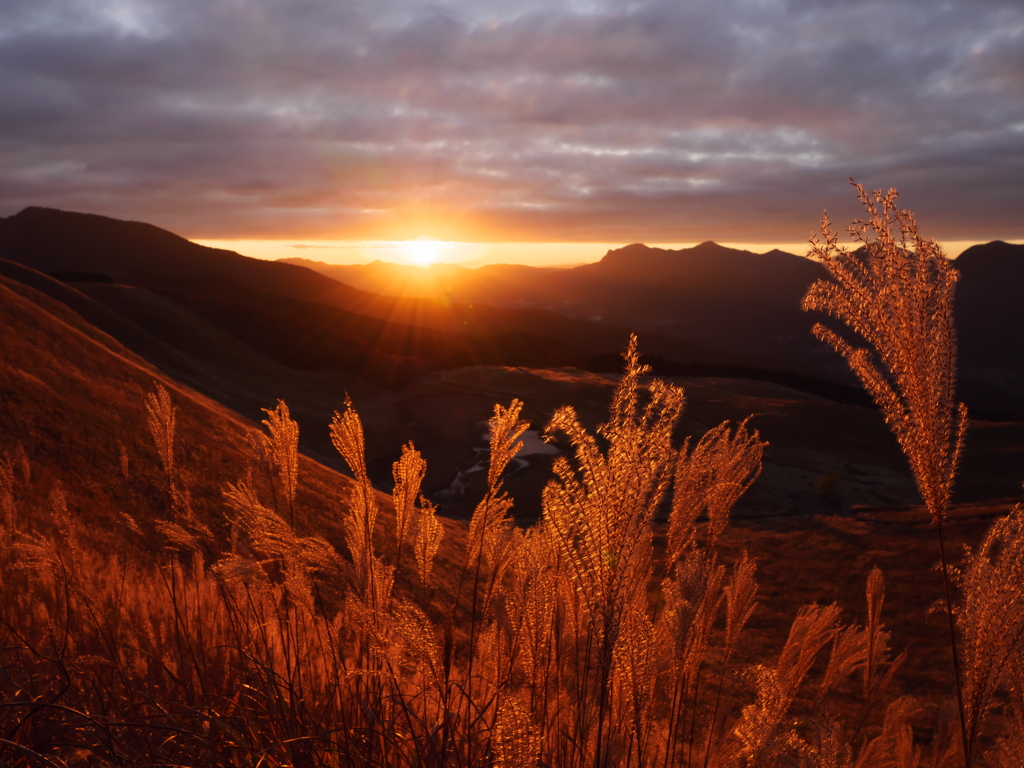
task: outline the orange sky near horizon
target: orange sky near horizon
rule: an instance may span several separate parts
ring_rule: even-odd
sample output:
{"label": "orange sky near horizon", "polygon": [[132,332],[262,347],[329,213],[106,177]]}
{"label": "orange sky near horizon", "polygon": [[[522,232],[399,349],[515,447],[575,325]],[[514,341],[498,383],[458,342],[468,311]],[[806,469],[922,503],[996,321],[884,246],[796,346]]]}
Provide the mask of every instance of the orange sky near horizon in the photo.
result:
{"label": "orange sky near horizon", "polygon": [[[553,267],[573,265],[598,261],[610,250],[622,247],[628,243],[577,242],[563,243],[524,242],[472,243],[420,238],[416,240],[370,241],[321,240],[255,240],[195,239],[201,245],[235,251],[247,256],[270,260],[299,257],[331,264],[357,264],[370,263],[377,260],[422,266],[432,263],[449,263],[472,267],[498,263]],[[724,246],[763,253],[774,248],[799,255],[806,255],[810,244],[805,241],[798,243],[750,243],[720,242]],[[976,241],[940,241],[948,256],[955,257]],[[679,249],[691,247],[697,243],[646,243],[654,248]]]}

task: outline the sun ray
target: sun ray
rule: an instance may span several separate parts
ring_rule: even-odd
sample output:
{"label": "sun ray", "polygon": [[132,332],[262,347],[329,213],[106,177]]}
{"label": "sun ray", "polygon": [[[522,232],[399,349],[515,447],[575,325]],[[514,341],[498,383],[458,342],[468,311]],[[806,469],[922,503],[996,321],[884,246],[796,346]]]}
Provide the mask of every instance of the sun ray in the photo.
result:
{"label": "sun ray", "polygon": [[424,268],[431,266],[439,260],[442,250],[447,247],[447,243],[429,238],[422,237],[414,240],[406,241],[403,246],[406,252],[409,263]]}

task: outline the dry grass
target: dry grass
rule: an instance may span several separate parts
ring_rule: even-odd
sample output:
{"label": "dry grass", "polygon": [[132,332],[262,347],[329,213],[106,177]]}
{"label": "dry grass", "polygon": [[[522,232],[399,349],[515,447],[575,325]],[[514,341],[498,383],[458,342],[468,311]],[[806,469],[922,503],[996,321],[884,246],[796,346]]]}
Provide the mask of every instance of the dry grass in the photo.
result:
{"label": "dry grass", "polygon": [[[282,401],[247,440],[249,466],[222,490],[228,525],[214,531],[192,507],[191,476],[178,463],[177,404],[161,386],[146,399],[150,441],[163,469],[163,519],[120,518],[116,552],[99,546],[55,491],[45,517],[21,514],[31,463],[22,451],[0,463],[0,762],[47,765],[488,766],[870,767],[975,764],[1014,766],[1024,748],[1021,652],[1024,562],[1021,509],[996,523],[957,576],[964,595],[948,614],[963,664],[960,738],[947,707],[922,727],[922,705],[894,689],[907,656],[890,648],[881,570],[847,576],[865,580],[864,622],[851,624],[834,603],[799,608],[779,647],[752,654],[748,631],[758,610],[757,565],[743,552],[726,558],[730,509],[759,474],[763,443],[747,423],[720,425],[694,443],[675,434],[686,402],[681,387],[647,378],[633,342],[605,424],[589,431],[570,407],[556,411],[544,434],[567,441],[573,451],[555,462],[539,522],[526,530],[514,525],[503,477],[526,427],[517,400],[493,411],[487,490],[472,515],[460,564],[435,562],[446,530],[420,492],[426,463],[410,444],[395,465],[394,514],[385,513],[367,475],[363,426],[350,403],[334,417],[330,435],[355,480],[338,514],[344,548],[310,533],[298,486],[297,426]],[[955,345],[949,323],[954,276],[889,197],[864,198],[872,218],[866,255],[842,253],[828,229],[821,255],[837,282],[814,286],[806,303],[843,319],[866,345],[820,330],[849,360],[877,400],[908,457],[932,519],[942,530],[965,419],[953,400]],[[890,238],[892,224],[911,238]],[[670,508],[664,527],[654,516]]]}
{"label": "dry grass", "polygon": [[[841,353],[879,407],[907,459],[921,497],[937,532],[960,730],[960,753],[967,768],[973,764],[985,715],[994,694],[1015,663],[1024,626],[1018,620],[1024,589],[1018,507],[995,525],[963,574],[964,604],[956,609],[951,596],[951,581],[943,533],[967,426],[967,410],[955,397],[957,347],[953,318],[953,298],[957,273],[935,241],[921,237],[913,213],[897,208],[897,190],[869,193],[854,183],[869,219],[852,224],[849,232],[863,247],[854,254],[840,246],[826,215],[822,222],[823,242],[813,241],[813,252],[833,278],[813,284],[804,300],[804,309],[821,311],[840,319],[855,336],[853,342],[819,323],[813,333]],[[1016,742],[1017,755],[1024,754],[1024,743]]]}

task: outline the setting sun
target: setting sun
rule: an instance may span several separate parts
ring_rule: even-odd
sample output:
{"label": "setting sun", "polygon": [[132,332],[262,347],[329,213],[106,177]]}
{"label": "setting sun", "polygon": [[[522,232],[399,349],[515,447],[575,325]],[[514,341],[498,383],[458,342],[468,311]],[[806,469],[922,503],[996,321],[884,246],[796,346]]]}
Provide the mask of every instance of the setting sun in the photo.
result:
{"label": "setting sun", "polygon": [[444,242],[427,238],[418,238],[418,239],[405,242],[403,246],[407,254],[408,263],[422,267],[428,267],[438,261],[442,250],[449,246]]}

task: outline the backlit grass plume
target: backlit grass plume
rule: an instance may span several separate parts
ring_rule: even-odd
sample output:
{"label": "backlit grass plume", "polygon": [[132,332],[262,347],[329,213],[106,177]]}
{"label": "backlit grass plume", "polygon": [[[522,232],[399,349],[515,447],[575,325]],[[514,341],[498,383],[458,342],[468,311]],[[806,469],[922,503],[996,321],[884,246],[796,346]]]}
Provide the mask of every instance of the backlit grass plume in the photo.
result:
{"label": "backlit grass plume", "polygon": [[862,186],[854,184],[870,218],[855,222],[849,232],[863,247],[852,253],[840,245],[826,214],[822,222],[823,242],[813,238],[811,254],[827,269],[832,279],[815,281],[804,298],[802,308],[829,314],[843,322],[859,339],[852,340],[818,322],[812,332],[842,354],[883,413],[910,464],[917,486],[934,522],[941,523],[949,503],[967,424],[966,407],[955,400],[956,340],[953,319],[953,295],[958,274],[935,241],[921,237],[913,213],[896,208],[897,191],[866,193]]}
{"label": "backlit grass plume", "polygon": [[953,317],[953,297],[958,274],[935,241],[921,237],[913,213],[896,207],[897,190],[869,194],[852,180],[869,219],[855,221],[848,231],[861,247],[853,253],[841,246],[826,214],[822,221],[823,242],[812,237],[812,255],[820,260],[832,279],[815,281],[804,298],[803,309],[826,313],[842,321],[854,337],[843,335],[818,322],[812,332],[842,354],[882,412],[909,463],[917,488],[937,531],[965,765],[969,768],[975,735],[970,720],[977,715],[970,700],[964,701],[963,681],[950,586],[950,571],[943,540],[943,529],[968,422],[966,407],[956,401],[957,348]]}

